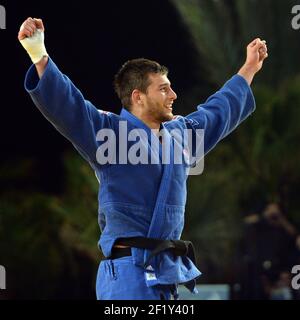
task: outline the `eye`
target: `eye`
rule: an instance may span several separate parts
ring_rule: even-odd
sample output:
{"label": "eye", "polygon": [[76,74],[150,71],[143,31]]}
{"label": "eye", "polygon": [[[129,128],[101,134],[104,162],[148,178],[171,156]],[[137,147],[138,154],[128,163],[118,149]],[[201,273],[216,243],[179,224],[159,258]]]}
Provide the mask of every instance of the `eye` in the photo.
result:
{"label": "eye", "polygon": [[167,92],[167,88],[165,87],[164,87],[160,89],[160,91],[165,92]]}

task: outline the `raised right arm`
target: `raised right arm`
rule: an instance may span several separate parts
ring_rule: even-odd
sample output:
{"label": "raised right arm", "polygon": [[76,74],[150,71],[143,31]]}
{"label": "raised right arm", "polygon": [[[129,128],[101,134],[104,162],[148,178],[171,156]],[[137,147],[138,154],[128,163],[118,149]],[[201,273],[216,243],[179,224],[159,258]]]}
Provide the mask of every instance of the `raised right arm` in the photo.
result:
{"label": "raised right arm", "polygon": [[[91,163],[96,163],[96,154],[99,144],[96,140],[97,133],[100,129],[112,127],[112,117],[106,113],[99,110],[94,107],[91,102],[85,100],[83,96],[68,77],[61,73],[44,48],[44,40],[42,35],[42,45],[40,35],[43,34],[44,30],[41,20],[28,18],[23,24],[20,30],[18,37],[21,43],[27,51],[34,64],[27,72],[25,80],[25,88],[30,95],[34,103],[44,116],[52,123],[55,128],[69,140],[70,140],[83,157]],[[36,25],[36,29],[33,28],[32,21],[40,21],[40,24]],[[38,26],[41,27],[38,31]]]}

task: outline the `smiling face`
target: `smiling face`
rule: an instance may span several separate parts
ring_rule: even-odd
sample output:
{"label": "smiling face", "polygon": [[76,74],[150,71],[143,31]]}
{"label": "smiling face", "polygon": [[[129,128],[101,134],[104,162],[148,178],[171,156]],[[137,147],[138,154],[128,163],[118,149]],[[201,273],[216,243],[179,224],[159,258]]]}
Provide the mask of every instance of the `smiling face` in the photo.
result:
{"label": "smiling face", "polygon": [[155,123],[159,125],[163,122],[173,120],[173,110],[172,106],[174,101],[177,97],[176,93],[172,90],[170,81],[166,75],[158,74],[154,74],[149,74],[150,85],[148,87],[146,93],[140,93],[140,102],[142,105],[143,112],[143,116],[144,120],[147,119],[147,122]]}
{"label": "smiling face", "polygon": [[116,92],[121,101],[124,108],[126,109],[142,121],[151,129],[159,129],[162,122],[173,120],[172,106],[174,101],[177,97],[176,93],[172,90],[170,82],[167,77],[168,73],[168,68],[155,61],[143,58],[137,58],[126,62],[121,68],[115,76],[114,84]]}

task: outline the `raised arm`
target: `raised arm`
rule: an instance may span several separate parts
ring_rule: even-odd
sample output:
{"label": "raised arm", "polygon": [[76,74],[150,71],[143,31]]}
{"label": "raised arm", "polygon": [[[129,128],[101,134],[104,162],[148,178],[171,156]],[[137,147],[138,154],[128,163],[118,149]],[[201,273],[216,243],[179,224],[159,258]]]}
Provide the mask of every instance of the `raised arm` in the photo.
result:
{"label": "raised arm", "polygon": [[[263,62],[268,56],[266,42],[257,38],[247,46],[247,56],[246,61],[238,73],[231,78],[222,88],[209,98],[205,103],[198,106],[197,111],[185,117],[178,118],[179,121],[184,121],[187,127],[196,133],[196,129],[204,129],[204,150],[205,154],[211,150],[217,143],[231,132],[255,110],[255,102],[250,85],[256,73],[262,68]],[[193,155],[197,147],[193,144]]]}
{"label": "raised arm", "polygon": [[53,125],[57,130],[70,140],[83,157],[91,163],[96,163],[96,151],[99,144],[96,140],[96,136],[99,130],[103,128],[110,128],[112,123],[110,115],[95,108],[89,101],[85,100],[81,93],[67,76],[61,73],[47,53],[44,43],[44,27],[41,19],[36,19],[28,18],[22,25],[18,35],[18,39],[26,50],[34,64],[27,72],[25,80],[25,88],[30,95],[34,103],[41,112]]}

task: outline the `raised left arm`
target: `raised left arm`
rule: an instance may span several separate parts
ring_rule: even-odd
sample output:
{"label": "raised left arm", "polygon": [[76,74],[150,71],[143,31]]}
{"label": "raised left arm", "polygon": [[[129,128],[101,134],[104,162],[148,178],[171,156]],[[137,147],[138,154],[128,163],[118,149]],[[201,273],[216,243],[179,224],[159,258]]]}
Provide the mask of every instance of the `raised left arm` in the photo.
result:
{"label": "raised left arm", "polygon": [[[257,38],[247,46],[247,57],[245,63],[236,75],[235,75],[218,91],[208,99],[205,103],[198,106],[197,111],[192,113],[185,117],[176,118],[180,121],[184,121],[187,128],[192,129],[197,134],[197,129],[204,129],[204,153],[209,152],[217,143],[231,132],[255,110],[255,102],[250,85],[255,74],[262,68],[264,60],[268,57],[266,42]],[[193,155],[198,147],[193,145]]]}

